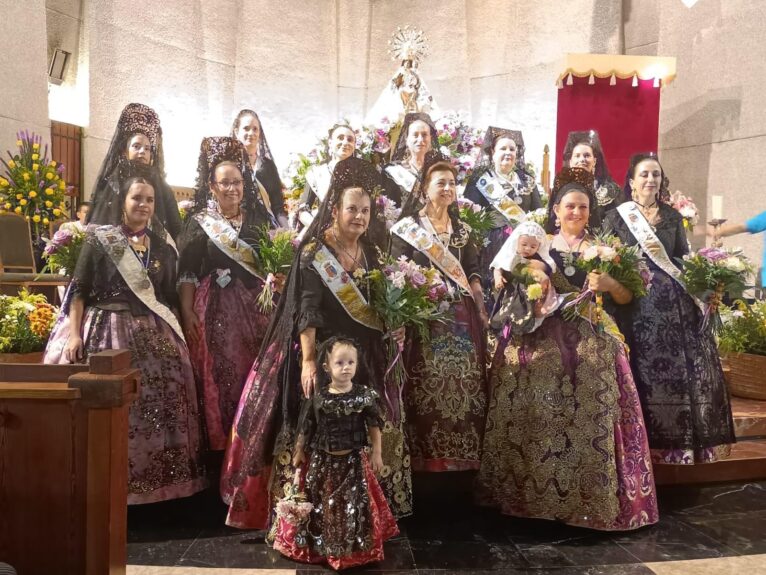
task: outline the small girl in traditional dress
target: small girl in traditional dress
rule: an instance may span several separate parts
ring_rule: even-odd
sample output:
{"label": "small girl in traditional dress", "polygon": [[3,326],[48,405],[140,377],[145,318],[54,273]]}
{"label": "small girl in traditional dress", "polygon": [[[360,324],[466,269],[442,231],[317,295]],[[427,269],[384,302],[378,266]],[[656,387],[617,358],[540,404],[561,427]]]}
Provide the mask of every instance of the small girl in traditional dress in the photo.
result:
{"label": "small girl in traditional dress", "polygon": [[518,226],[506,241],[489,266],[493,270],[494,284],[498,292],[496,303],[490,322],[491,327],[498,330],[508,328],[517,335],[534,331],[545,317],[557,309],[561,302],[549,280],[550,275],[556,270],[556,265],[549,253],[550,242],[543,228],[534,221],[525,221]]}
{"label": "small girl in traditional dress", "polygon": [[[353,381],[359,361],[359,353],[353,341],[333,336],[320,347],[319,361],[329,378],[329,383],[319,383],[313,396],[304,400],[299,419],[293,465],[297,468],[296,483],[304,485],[301,497],[311,504],[311,511],[297,521],[294,514],[278,512],[274,548],[291,559],[309,563],[325,563],[337,570],[383,560],[383,541],[398,534],[398,529],[381,488],[373,472],[380,472],[383,467],[381,452],[381,418],[377,405],[378,395],[372,388]],[[369,459],[364,450],[371,442],[371,455]],[[307,445],[310,452],[308,460],[305,451]]]}

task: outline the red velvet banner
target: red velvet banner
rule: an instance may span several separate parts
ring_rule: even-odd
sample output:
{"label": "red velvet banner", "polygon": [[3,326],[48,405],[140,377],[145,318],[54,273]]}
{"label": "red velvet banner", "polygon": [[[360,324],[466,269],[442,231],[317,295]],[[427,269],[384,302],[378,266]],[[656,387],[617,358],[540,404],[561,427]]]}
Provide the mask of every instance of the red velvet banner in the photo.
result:
{"label": "red velvet banner", "polygon": [[619,185],[623,184],[630,157],[633,153],[657,150],[660,101],[660,88],[653,87],[653,80],[638,80],[638,87],[632,87],[632,78],[616,80],[616,85],[610,85],[610,78],[595,78],[595,84],[589,86],[587,77],[573,77],[573,84],[563,86],[558,92],[556,151],[556,166],[561,167],[564,148],[569,131],[596,129],[601,140],[610,174]]}

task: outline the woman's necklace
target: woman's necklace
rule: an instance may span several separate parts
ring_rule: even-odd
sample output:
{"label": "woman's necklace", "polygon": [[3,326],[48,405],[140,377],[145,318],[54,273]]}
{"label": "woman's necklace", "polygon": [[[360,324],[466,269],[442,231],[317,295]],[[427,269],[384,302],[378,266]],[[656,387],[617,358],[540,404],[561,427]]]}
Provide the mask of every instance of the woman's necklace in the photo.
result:
{"label": "woman's necklace", "polygon": [[576,273],[576,269],[574,265],[574,253],[579,251],[583,242],[585,239],[585,229],[581,233],[575,236],[570,241],[563,233],[559,232],[554,239],[561,238],[568,248],[564,251],[560,250],[564,264],[564,273],[567,277],[571,277]]}
{"label": "woman's necklace", "polygon": [[146,235],[147,227],[137,231],[132,230],[127,226],[123,224],[122,230],[128,241],[132,251],[144,268],[148,267],[150,256],[150,246],[146,246]]}
{"label": "woman's necklace", "polygon": [[659,207],[656,201],[653,201],[650,205],[646,206],[635,200],[633,201],[638,205],[641,212],[647,220],[651,227],[655,229],[656,220],[659,214]]}
{"label": "woman's necklace", "polygon": [[360,257],[360,251],[361,249],[358,242],[356,246],[355,255],[350,253],[346,248],[340,241],[338,236],[334,228],[332,230],[333,237],[336,245],[352,260],[356,267],[364,267],[358,258]]}

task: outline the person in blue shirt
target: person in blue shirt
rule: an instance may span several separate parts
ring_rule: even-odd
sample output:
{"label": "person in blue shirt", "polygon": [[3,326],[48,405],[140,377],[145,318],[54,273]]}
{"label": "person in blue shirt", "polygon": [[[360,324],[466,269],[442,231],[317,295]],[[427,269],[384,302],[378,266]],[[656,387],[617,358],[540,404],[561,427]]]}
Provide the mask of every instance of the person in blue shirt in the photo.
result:
{"label": "person in blue shirt", "polygon": [[[747,232],[752,234],[766,231],[766,211],[764,211],[742,223],[725,224],[710,233],[716,242],[723,237],[734,235]],[[761,271],[761,286],[766,288],[766,239],[765,242],[765,248],[762,256]]]}

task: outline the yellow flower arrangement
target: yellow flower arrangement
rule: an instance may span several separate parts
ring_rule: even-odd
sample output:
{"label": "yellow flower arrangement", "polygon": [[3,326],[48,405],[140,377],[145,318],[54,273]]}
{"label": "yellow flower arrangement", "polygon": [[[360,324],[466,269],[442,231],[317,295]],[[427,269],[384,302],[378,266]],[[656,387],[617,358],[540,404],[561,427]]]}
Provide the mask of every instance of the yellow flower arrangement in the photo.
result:
{"label": "yellow flower arrangement", "polygon": [[35,237],[40,236],[42,223],[46,225],[63,214],[66,209],[65,201],[67,192],[66,182],[61,176],[64,166],[50,158],[48,145],[43,148],[41,137],[24,131],[19,133],[17,143],[18,151],[9,153],[10,159],[4,160],[0,159],[0,168],[6,168],[0,179],[0,207],[19,215],[34,223],[32,230]]}
{"label": "yellow flower arrangement", "polygon": [[29,353],[43,350],[58,314],[58,309],[47,302],[45,296],[41,294],[31,294],[23,288],[16,296],[0,295],[0,353]]}

